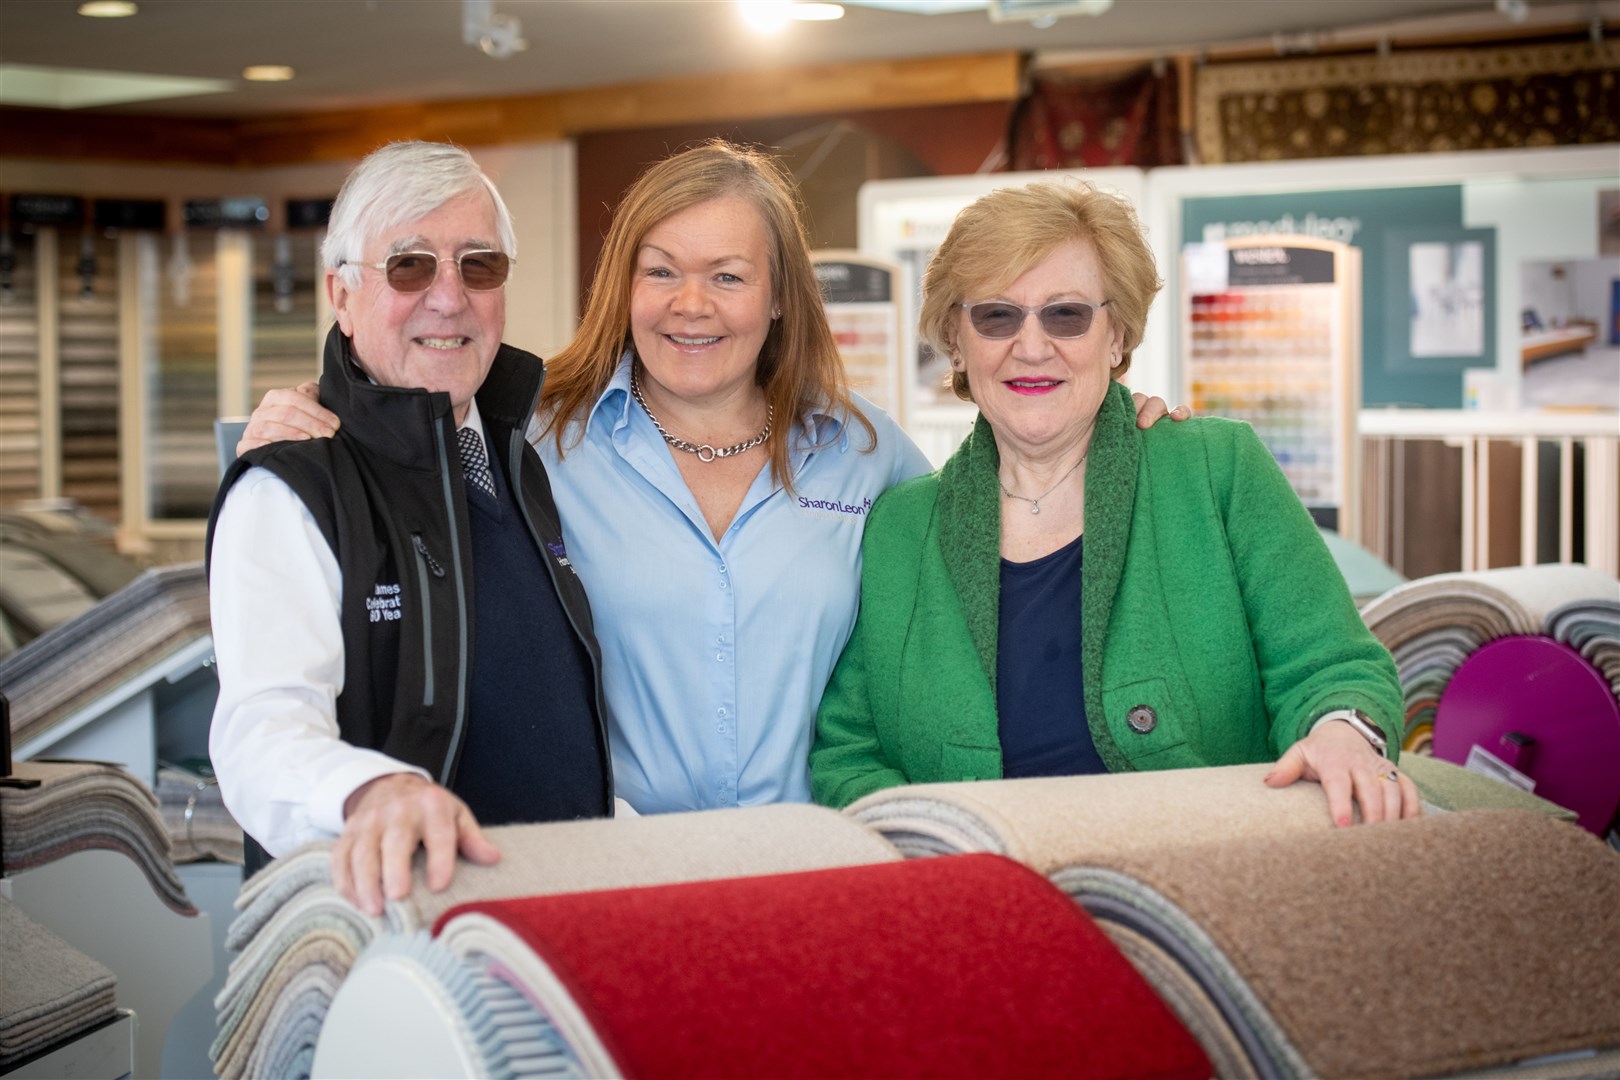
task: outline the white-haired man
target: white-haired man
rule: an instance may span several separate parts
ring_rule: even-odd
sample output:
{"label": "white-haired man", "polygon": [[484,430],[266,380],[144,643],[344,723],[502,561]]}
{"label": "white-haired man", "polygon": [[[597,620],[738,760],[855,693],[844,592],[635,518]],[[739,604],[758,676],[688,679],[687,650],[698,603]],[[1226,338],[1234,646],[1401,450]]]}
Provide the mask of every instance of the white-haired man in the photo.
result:
{"label": "white-haired man", "polygon": [[342,420],[329,439],[274,443],[243,455],[223,479],[209,526],[211,605],[221,687],[209,748],[228,807],[268,854],[281,855],[310,840],[336,838],[332,875],[339,890],[372,914],[408,891],[414,853],[425,846],[428,885],[439,890],[449,883],[457,853],[484,865],[500,857],[478,825],[609,815],[613,804],[596,643],[586,596],[566,558],[557,513],[541,463],[523,437],[539,395],[543,367],[536,357],[503,344],[505,284],[516,249],[509,213],[494,186],[466,152],[449,144],[394,143],[366,157],[342,185],[322,251],[335,325],[327,338],[319,401]]}

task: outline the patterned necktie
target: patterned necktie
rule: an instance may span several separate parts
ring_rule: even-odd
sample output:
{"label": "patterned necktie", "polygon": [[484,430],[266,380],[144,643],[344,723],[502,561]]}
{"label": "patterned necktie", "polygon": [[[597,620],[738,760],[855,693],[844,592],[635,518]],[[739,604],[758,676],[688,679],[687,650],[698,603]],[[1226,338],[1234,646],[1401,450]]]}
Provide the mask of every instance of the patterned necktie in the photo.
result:
{"label": "patterned necktie", "polygon": [[480,433],[472,429],[464,427],[457,431],[458,448],[462,466],[468,484],[493,498],[495,494],[491,472],[488,465],[484,441]]}

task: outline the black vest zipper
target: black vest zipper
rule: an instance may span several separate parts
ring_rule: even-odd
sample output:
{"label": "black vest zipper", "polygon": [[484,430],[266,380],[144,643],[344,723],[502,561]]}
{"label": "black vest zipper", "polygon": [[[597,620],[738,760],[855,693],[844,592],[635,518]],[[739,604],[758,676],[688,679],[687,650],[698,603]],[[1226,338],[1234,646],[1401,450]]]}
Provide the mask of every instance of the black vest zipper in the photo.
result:
{"label": "black vest zipper", "polygon": [[422,703],[424,707],[433,707],[436,697],[432,648],[432,608],[428,577],[444,578],[445,574],[443,566],[429,553],[420,533],[413,533],[411,537],[417,556],[417,565],[421,599],[421,620],[424,655],[425,683]]}
{"label": "black vest zipper", "polygon": [[457,506],[452,484],[444,427],[441,422],[434,435],[441,479],[441,488],[451,548],[451,567],[457,606],[458,628],[457,682],[454,727],[438,782],[447,789],[451,785],[465,732],[467,685],[470,678],[469,649],[470,628],[462,547],[460,543],[461,529],[459,524]]}

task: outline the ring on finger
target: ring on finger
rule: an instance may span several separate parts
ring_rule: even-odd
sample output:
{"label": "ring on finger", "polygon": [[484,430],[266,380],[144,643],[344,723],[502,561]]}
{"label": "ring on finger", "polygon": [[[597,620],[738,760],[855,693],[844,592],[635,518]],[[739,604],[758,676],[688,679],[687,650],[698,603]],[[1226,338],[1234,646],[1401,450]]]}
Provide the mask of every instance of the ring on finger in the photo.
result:
{"label": "ring on finger", "polygon": [[1379,774],[1381,779],[1398,783],[1399,779],[1399,773],[1392,768]]}

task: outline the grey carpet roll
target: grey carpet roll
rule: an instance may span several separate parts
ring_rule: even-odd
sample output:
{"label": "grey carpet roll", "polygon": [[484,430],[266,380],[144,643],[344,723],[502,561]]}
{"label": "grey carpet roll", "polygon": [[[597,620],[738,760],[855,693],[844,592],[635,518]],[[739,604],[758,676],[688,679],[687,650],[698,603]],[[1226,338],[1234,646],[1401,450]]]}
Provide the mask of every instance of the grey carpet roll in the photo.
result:
{"label": "grey carpet roll", "polygon": [[10,701],[13,744],[18,745],[49,730],[53,724],[210,631],[207,586],[201,562],[151,569],[72,620],[49,631],[0,660],[0,692]]}
{"label": "grey carpet roll", "polygon": [[705,880],[894,861],[900,857],[891,845],[830,809],[802,805],[779,805],[754,808],[486,829],[503,856],[492,868],[460,863],[452,886],[437,895],[426,890],[419,854],[414,891],[403,901],[389,903],[382,918],[371,918],[341,899],[330,886],[329,843],[308,845],[256,875],[244,886],[225,945],[235,953],[225,987],[215,999],[220,1028],[210,1053],[221,1078],[294,1074],[306,1068],[327,1004],[365,946],[383,933],[411,933],[431,926],[440,914],[459,904],[474,901]]}
{"label": "grey carpet roll", "polygon": [[154,794],[142,782],[121,768],[103,763],[35,760],[14,763],[13,777],[40,782],[36,788],[0,787],[0,812],[4,825],[0,864],[12,872],[50,863],[80,850],[103,849],[121,852],[136,863],[158,897],[170,908],[184,915],[197,914],[173,866],[168,833],[161,822]]}
{"label": "grey carpet roll", "polygon": [[161,767],[158,772],[155,792],[163,823],[169,835],[175,863],[184,863],[211,859],[241,865],[244,860],[244,834],[224,805],[218,784],[211,778],[176,767]]}
{"label": "grey carpet roll", "polygon": [[0,896],[0,957],[4,977],[0,979],[0,1069],[66,1040],[111,1016],[115,1009],[115,977],[103,965],[75,950]]}
{"label": "grey carpet roll", "polygon": [[[1235,838],[1223,844],[1120,851],[1109,859],[1060,871],[1052,878],[1103,922],[1121,921],[1171,954],[1192,953],[1204,987],[1239,1004],[1226,1019],[1241,1043],[1263,1048],[1251,1058],[1257,1075],[1392,1077],[1430,1076],[1501,1067],[1541,1056],[1620,1049],[1620,860],[1589,834],[1544,815],[1520,811],[1479,810],[1343,830]],[[1601,1073],[1610,1057],[1597,1057],[1583,1075]]]}

